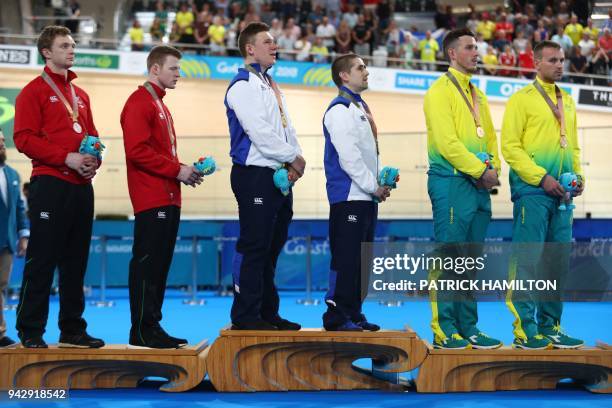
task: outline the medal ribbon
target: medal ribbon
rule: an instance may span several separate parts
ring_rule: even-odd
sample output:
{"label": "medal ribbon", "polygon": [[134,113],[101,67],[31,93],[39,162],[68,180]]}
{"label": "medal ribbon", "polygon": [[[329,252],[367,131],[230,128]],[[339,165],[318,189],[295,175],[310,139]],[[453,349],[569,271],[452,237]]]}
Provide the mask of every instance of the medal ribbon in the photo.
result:
{"label": "medal ribbon", "polygon": [[534,86],[542,96],[548,105],[560,126],[560,143],[563,150],[567,145],[566,132],[564,112],[563,102],[561,92],[559,88],[555,84],[555,92],[557,100],[557,105],[555,105],[551,99],[537,80],[536,79],[533,83]]}
{"label": "medal ribbon", "polygon": [[[479,105],[476,97],[476,93],[474,85],[468,81],[470,87],[471,93],[472,103],[471,105],[466,95],[460,85],[457,79],[449,72],[447,72],[446,75],[455,86],[464,100],[470,111],[474,120],[475,124],[477,128],[481,128],[481,125],[479,111]],[[478,137],[482,137],[479,134]]]}
{"label": "medal ribbon", "polygon": [[144,88],[150,93],[157,105],[159,110],[163,113],[166,118],[167,132],[168,132],[171,148],[171,152],[173,156],[176,156],[176,152],[175,137],[172,126],[172,120],[171,116],[167,113],[162,104],[156,92],[148,81],[143,84]]}
{"label": "medal ribbon", "polygon": [[373,136],[375,142],[377,155],[379,155],[379,148],[377,136],[377,127],[374,121],[373,117],[369,108],[365,102],[363,102],[363,109],[361,106],[353,96],[349,93],[343,90],[339,91],[339,96],[343,97],[349,100],[353,104],[361,111],[364,113],[371,127],[372,132]]}
{"label": "medal ribbon", "polygon": [[77,98],[73,87],[71,83],[68,83],[69,88],[70,87],[72,99],[72,107],[70,104],[54,82],[45,71],[40,75],[43,79],[52,89],[56,95],[63,103],[67,110],[69,115],[73,122],[78,122],[78,109]]}
{"label": "medal ribbon", "polygon": [[275,82],[270,75],[264,74],[266,79],[264,79],[264,76],[253,67],[249,64],[245,64],[245,69],[250,72],[257,76],[264,82],[268,83],[272,89],[275,95],[279,109],[281,117],[282,124],[285,129],[287,126],[287,119],[283,107],[281,95],[280,90]]}

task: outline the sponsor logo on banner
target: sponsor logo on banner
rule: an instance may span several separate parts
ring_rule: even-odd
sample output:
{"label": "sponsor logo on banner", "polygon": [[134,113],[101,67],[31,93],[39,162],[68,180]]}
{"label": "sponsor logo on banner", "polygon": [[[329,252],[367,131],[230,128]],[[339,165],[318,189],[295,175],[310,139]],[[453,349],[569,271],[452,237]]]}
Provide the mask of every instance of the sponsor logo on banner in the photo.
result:
{"label": "sponsor logo on banner", "polygon": [[0,64],[11,64],[28,65],[30,62],[31,53],[30,49],[6,48],[0,47]]}
{"label": "sponsor logo on banner", "polygon": [[[521,89],[533,81],[508,81],[491,79],[487,79],[486,84],[486,95],[489,97],[499,97],[507,99],[508,98]],[[568,86],[560,85],[560,88],[567,92],[568,94],[572,95],[572,89]]]}
{"label": "sponsor logo on banner", "polygon": [[0,126],[6,139],[6,147],[13,147],[13,133],[15,110],[15,99],[20,90],[21,89],[16,89],[0,88]]}
{"label": "sponsor logo on banner", "polygon": [[606,107],[612,107],[612,91],[599,89],[580,89],[578,99],[578,104]]}
{"label": "sponsor logo on banner", "polygon": [[303,84],[308,85],[328,86],[333,84],[330,66],[324,65],[326,66],[315,66],[307,70],[303,78]]}
{"label": "sponsor logo on banner", "polygon": [[404,89],[421,90],[426,91],[432,85],[435,80],[437,80],[438,76],[417,74],[411,73],[405,73],[397,72],[395,79],[395,87],[400,89]]}
{"label": "sponsor logo on banner", "polygon": [[[77,52],[75,56],[74,67],[79,68],[89,68],[119,71],[119,66],[120,56],[117,54],[105,54],[89,53]],[[44,62],[39,54],[38,59],[38,65],[44,65]]]}
{"label": "sponsor logo on banner", "polygon": [[211,70],[208,64],[204,61],[187,56],[185,56],[181,61],[181,76],[188,78],[194,78],[207,79],[211,77]]}

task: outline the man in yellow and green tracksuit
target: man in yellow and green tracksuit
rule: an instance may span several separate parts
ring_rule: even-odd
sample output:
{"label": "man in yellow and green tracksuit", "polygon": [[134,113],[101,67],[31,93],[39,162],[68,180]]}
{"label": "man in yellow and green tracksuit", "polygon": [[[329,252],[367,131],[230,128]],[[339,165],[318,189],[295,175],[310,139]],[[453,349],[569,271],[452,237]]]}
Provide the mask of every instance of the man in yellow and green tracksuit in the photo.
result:
{"label": "man in yellow and green tracksuit", "polygon": [[[475,72],[478,55],[474,34],[466,28],[449,32],[443,43],[444,51],[450,61],[449,71],[433,83],[425,96],[424,108],[427,126],[429,163],[428,180],[428,191],[432,204],[435,240],[444,244],[443,253],[458,256],[457,251],[463,251],[468,243],[483,243],[491,216],[491,205],[489,189],[499,184],[497,170],[500,166],[496,136],[486,99],[483,93],[470,83],[471,74]],[[488,349],[500,347],[501,342],[486,335],[477,328],[477,304],[471,292],[432,291],[430,293],[432,312],[432,327],[434,334],[434,347],[455,349],[468,348],[481,348]],[[456,279],[460,276],[449,270],[443,271],[429,271],[432,279]],[[480,152],[489,154],[491,165],[487,166],[476,154]],[[472,278],[462,274],[461,279]]]}
{"label": "man in yellow and green tracksuit", "polygon": [[[551,294],[514,290],[507,293],[507,304],[515,318],[513,347],[522,349],[575,348],[582,346],[583,342],[564,334],[560,327],[562,305],[559,295],[569,268],[569,254],[572,235],[572,209],[559,209],[565,191],[558,181],[562,173],[574,173],[577,177],[577,189],[573,196],[582,194],[584,184],[580,164],[580,150],[577,139],[576,108],[570,95],[556,87],[555,82],[562,77],[564,57],[562,48],[554,42],[542,41],[534,48],[537,76],[535,82],[518,91],[508,100],[503,121],[501,145],[503,155],[510,167],[510,181],[512,200],[514,204],[513,247],[509,273],[509,280],[542,279],[556,279],[558,291]],[[562,107],[558,102],[558,98],[562,98]],[[555,106],[559,108],[555,114]]]}

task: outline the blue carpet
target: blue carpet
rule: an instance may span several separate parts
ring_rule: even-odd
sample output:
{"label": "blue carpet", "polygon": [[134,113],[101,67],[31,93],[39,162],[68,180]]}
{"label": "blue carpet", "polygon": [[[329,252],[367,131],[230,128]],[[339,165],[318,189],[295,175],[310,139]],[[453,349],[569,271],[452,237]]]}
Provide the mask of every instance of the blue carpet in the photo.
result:
{"label": "blue carpet", "polygon": [[[33,402],[34,406],[123,407],[145,407],[164,408],[186,403],[191,405],[219,408],[245,406],[318,408],[322,405],[356,407],[362,406],[386,408],[427,405],[431,407],[453,404],[456,408],[467,406],[479,408],[536,405],[540,408],[551,407],[558,408],[579,406],[612,407],[612,396],[598,395],[564,384],[556,391],[441,394],[394,393],[371,391],[266,393],[244,394],[215,393],[208,380],[191,392],[179,394],[162,393],[156,390],[160,383],[149,381],[137,389],[115,390],[70,391],[68,400]],[[188,294],[177,290],[169,290],[164,305],[163,325],[170,334],[187,338],[192,344],[207,338],[212,343],[221,328],[228,324],[231,298],[216,297],[211,293],[200,294],[208,303],[203,306],[186,306],[181,302]],[[568,303],[564,310],[564,329],[570,334],[581,337],[591,346],[598,340],[612,342],[612,308],[610,303]],[[103,338],[108,343],[126,343],[130,325],[127,289],[112,289],[106,295],[117,303],[113,308],[98,308],[88,305],[85,314],[91,334]],[[366,302],[363,309],[369,319],[388,329],[401,329],[407,324],[424,338],[431,341],[429,325],[431,316],[429,304],[423,301],[406,302],[403,307],[385,307],[373,302]],[[503,302],[483,302],[479,304],[480,329],[508,343],[512,341],[511,327],[512,317]],[[295,302],[305,294],[297,292],[282,292],[281,311],[284,317],[300,322],[305,327],[320,327],[325,306],[301,306]],[[60,333],[57,327],[58,299],[54,295],[50,305],[50,316],[45,339],[50,343],[56,343]],[[15,336],[15,311],[6,311],[8,335]],[[29,402],[8,401],[5,392],[0,397],[3,407],[28,406]],[[321,299],[324,294],[315,292],[314,297]],[[368,365],[367,361],[361,360],[359,365]]]}

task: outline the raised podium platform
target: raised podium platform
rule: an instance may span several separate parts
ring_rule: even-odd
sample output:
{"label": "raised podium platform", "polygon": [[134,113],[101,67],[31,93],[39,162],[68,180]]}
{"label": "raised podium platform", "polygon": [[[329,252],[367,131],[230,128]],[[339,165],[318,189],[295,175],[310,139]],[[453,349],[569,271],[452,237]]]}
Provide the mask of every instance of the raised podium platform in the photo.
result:
{"label": "raised podium platform", "polygon": [[[612,351],[608,345],[574,350],[548,350],[536,351],[516,350],[506,347],[495,350],[436,350],[412,330],[368,332],[329,332],[319,329],[304,329],[299,331],[242,331],[222,330],[211,347],[204,341],[197,345],[175,350],[134,350],[122,345],[107,346],[101,349],[62,349],[55,347],[41,350],[18,348],[0,349],[0,390],[23,388],[83,389],[136,387],[144,377],[162,377],[169,380],[159,389],[171,392],[187,391],[198,385],[207,373],[215,389],[219,392],[376,389],[397,391],[406,390],[409,384],[398,380],[400,373],[419,368],[413,389],[425,393],[554,389],[560,380],[570,378],[594,393],[611,393]],[[375,373],[354,366],[353,362],[363,358],[372,359]]]}
{"label": "raised podium platform", "polygon": [[49,347],[48,349],[0,348],[0,390],[15,389],[83,389],[106,388],[130,388],[137,387],[141,380],[150,376],[167,378],[167,382],[159,390],[171,392],[187,391],[202,382],[206,373],[206,357],[210,348],[206,340],[196,345],[174,350],[147,350],[129,349],[124,345],[109,345],[99,349],[84,349]]}
{"label": "raised podium platform", "polygon": [[250,391],[330,390],[377,389],[404,389],[401,385],[378,379],[366,371],[353,366],[352,362],[361,358],[371,358],[376,362],[377,370],[385,372],[400,372],[409,371],[419,366],[426,357],[427,348],[414,331],[345,332],[328,332],[321,329],[304,329],[297,332],[285,331],[241,331],[223,330],[211,348],[207,363],[209,378],[217,391],[243,392]]}
{"label": "raised podium platform", "polygon": [[507,346],[494,350],[437,350],[428,344],[428,354],[420,368],[416,383],[417,392],[435,393],[509,390],[554,390],[560,380],[570,378],[594,393],[612,393],[612,384],[609,379],[612,372],[612,350],[599,348],[584,348],[573,350],[517,350]]}

